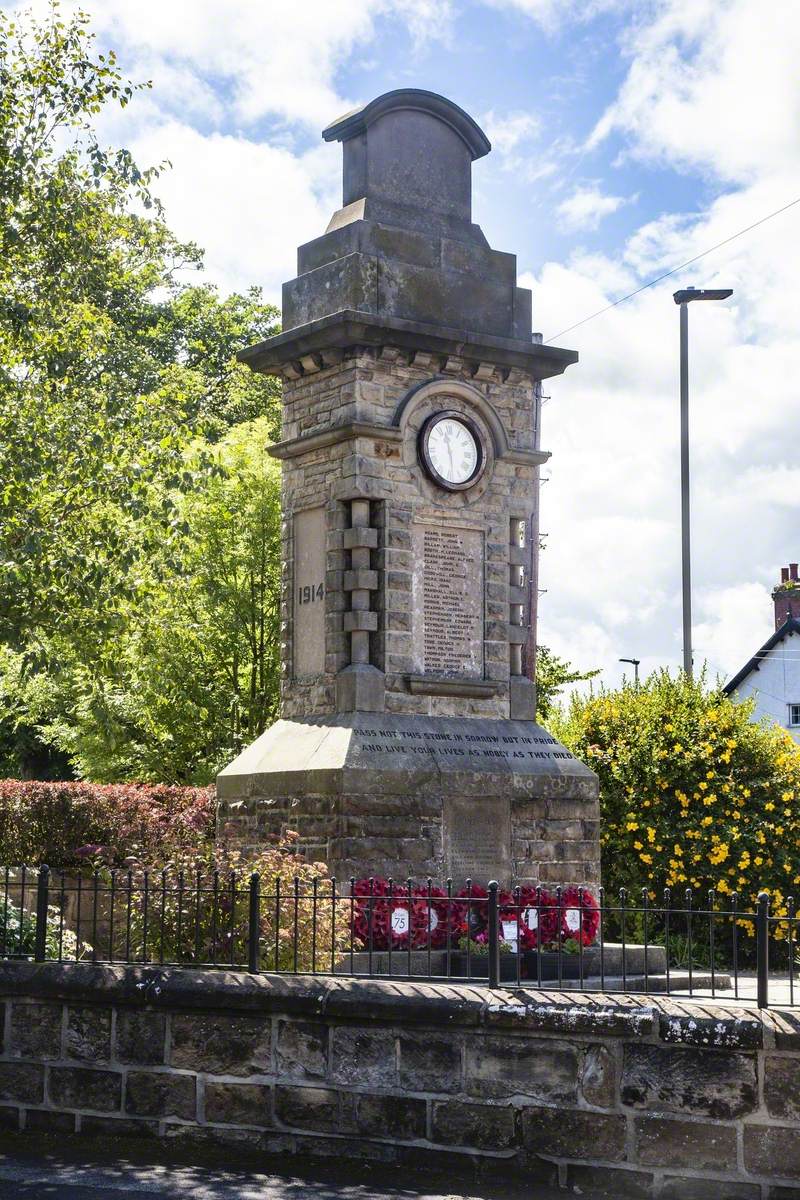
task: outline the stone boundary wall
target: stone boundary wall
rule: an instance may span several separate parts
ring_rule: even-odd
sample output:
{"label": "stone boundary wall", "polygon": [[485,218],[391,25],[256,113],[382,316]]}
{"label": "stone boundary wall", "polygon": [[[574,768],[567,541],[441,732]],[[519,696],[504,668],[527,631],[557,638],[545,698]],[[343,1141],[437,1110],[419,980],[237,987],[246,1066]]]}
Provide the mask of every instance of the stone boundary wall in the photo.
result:
{"label": "stone boundary wall", "polygon": [[465,986],[125,967],[0,963],[2,1051],[0,1055],[0,1128],[30,1132],[167,1139],[171,1145],[237,1147],[243,1153],[359,1158],[416,1169],[423,1165],[448,1172],[448,1179],[477,1172],[494,1183],[546,1184],[588,1197],[674,1200],[798,1200],[800,1196],[800,1012],[759,1012],[648,998],[479,989]]}

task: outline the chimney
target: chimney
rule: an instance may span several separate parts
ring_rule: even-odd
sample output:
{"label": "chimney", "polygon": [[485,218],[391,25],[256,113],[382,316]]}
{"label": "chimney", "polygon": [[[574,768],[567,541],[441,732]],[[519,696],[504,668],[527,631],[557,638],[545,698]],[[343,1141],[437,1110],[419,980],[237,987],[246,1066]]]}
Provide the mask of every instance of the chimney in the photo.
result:
{"label": "chimney", "polygon": [[798,563],[790,563],[788,567],[781,567],[781,580],[773,590],[772,595],[774,606],[775,626],[776,632],[790,618],[800,619],[800,579],[798,575]]}

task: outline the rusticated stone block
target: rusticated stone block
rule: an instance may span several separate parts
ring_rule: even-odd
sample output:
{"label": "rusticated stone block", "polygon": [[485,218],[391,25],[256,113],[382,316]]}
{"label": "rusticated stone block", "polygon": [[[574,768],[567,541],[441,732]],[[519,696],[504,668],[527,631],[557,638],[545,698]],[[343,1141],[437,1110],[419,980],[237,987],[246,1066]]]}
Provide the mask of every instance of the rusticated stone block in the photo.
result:
{"label": "rusticated stone block", "polygon": [[68,1012],[64,1045],[65,1057],[91,1062],[104,1062],[109,1060],[111,1045],[111,1011],[98,1008],[71,1008]]}
{"label": "rusticated stone block", "polygon": [[767,1055],[764,1060],[764,1101],[770,1115],[787,1120],[800,1120],[800,1059],[794,1055],[792,1058]]}
{"label": "rusticated stone block", "polygon": [[800,1179],[800,1137],[796,1128],[769,1126],[746,1125],[744,1129],[744,1163],[747,1171],[755,1175],[773,1176],[790,1180]]}
{"label": "rusticated stone block", "polygon": [[25,1131],[30,1133],[35,1132],[49,1134],[74,1134],[76,1130],[76,1113],[64,1113],[47,1110],[27,1109],[25,1115]]}
{"label": "rusticated stone block", "polygon": [[462,1050],[460,1039],[437,1036],[426,1031],[425,1033],[401,1033],[399,1040],[400,1059],[399,1078],[401,1087],[412,1091],[455,1092],[461,1090]]}
{"label": "rusticated stone block", "polygon": [[400,1153],[404,1147],[378,1143],[360,1138],[305,1136],[295,1133],[292,1138],[293,1151],[296,1155],[314,1158],[345,1160],[374,1164],[389,1164],[398,1161]]}
{"label": "rusticated stone block", "polygon": [[735,1167],[737,1156],[736,1127],[655,1117],[636,1118],[635,1125],[636,1159],[644,1165],[706,1169]]}
{"label": "rusticated stone block", "polygon": [[44,1090],[44,1068],[37,1064],[7,1062],[0,1064],[0,1101],[20,1101],[30,1103],[42,1103]]}
{"label": "rusticated stone block", "polygon": [[626,1122],[623,1116],[580,1111],[565,1111],[560,1108],[529,1107],[522,1110],[522,1143],[528,1152],[562,1158],[589,1158],[615,1162],[624,1160],[626,1156],[625,1145]]}
{"label": "rusticated stone block", "polygon": [[621,1095],[623,1104],[636,1108],[710,1116],[719,1119],[731,1119],[754,1111],[758,1105],[755,1056],[745,1054],[629,1044],[625,1049]]}
{"label": "rusticated stone block", "polygon": [[341,1132],[352,1128],[352,1097],[348,1094],[343,1095],[334,1089],[328,1088],[277,1085],[275,1089],[275,1114],[285,1126],[323,1132]]}
{"label": "rusticated stone block", "polygon": [[[243,1150],[251,1154],[255,1152],[273,1153],[270,1144],[273,1140],[271,1135],[261,1130],[219,1125],[215,1126],[200,1126],[167,1122],[164,1131],[165,1135],[171,1142],[180,1144],[181,1153],[186,1153],[187,1147],[218,1156],[221,1145],[229,1152]],[[290,1142],[289,1146],[278,1144],[277,1153],[293,1153],[294,1147]]]}
{"label": "rusticated stone block", "polygon": [[118,1072],[96,1070],[80,1067],[52,1067],[49,1074],[48,1090],[51,1101],[54,1105],[78,1109],[87,1109],[104,1112],[117,1110],[121,1107],[122,1077]]}
{"label": "rusticated stone block", "polygon": [[271,1025],[268,1018],[248,1015],[224,1015],[191,1013],[176,1015],[172,1020],[172,1038],[171,1065],[214,1074],[248,1075],[254,1073],[265,1073],[270,1070],[271,1052]]}
{"label": "rusticated stone block", "polygon": [[540,998],[534,990],[522,998],[518,992],[513,1001],[491,1006],[484,1019],[489,1026],[500,1026],[530,1032],[541,1030],[566,1036],[622,1037],[643,1037],[653,1032],[654,1020],[652,1010],[627,1004],[622,1000],[598,1004],[576,994],[555,1001],[550,993],[547,999]]}
{"label": "rusticated stone block", "polygon": [[23,1002],[15,1000],[11,1007],[10,1044],[5,1052],[19,1057],[43,1059],[57,1059],[61,1057],[62,1015],[62,1005],[52,1003]]}
{"label": "rusticated stone block", "polygon": [[165,1043],[166,1017],[164,1013],[119,1009],[117,1015],[115,1057],[119,1062],[140,1065],[162,1065],[165,1060]]}
{"label": "rusticated stone block", "polygon": [[568,1189],[579,1195],[585,1195],[593,1200],[650,1200],[653,1195],[653,1175],[639,1171],[575,1164],[569,1164],[567,1171]]}
{"label": "rusticated stone block", "polygon": [[105,1142],[110,1138],[153,1138],[159,1135],[159,1125],[157,1120],[140,1120],[124,1117],[81,1115],[81,1135],[91,1137],[97,1137]]}
{"label": "rusticated stone block", "polygon": [[267,1127],[271,1124],[271,1088],[265,1085],[212,1082],[206,1082],[205,1087],[205,1118],[208,1122],[238,1125],[251,1125]]}
{"label": "rusticated stone block", "polygon": [[609,1108],[615,1106],[617,1091],[617,1065],[615,1057],[606,1046],[599,1044],[590,1046],[586,1049],[580,1071],[580,1090],[587,1103],[600,1108]]}
{"label": "rusticated stone block", "polygon": [[324,1078],[327,1071],[328,1059],[328,1041],[329,1035],[327,1027],[320,1023],[281,1020],[278,1023],[276,1037],[276,1070],[279,1075],[297,1078]]}
{"label": "rusticated stone block", "polygon": [[515,1141],[515,1110],[509,1106],[496,1106],[452,1100],[434,1102],[432,1109],[432,1140],[449,1145],[499,1150],[511,1147]]}
{"label": "rusticated stone block", "polygon": [[759,1184],[721,1180],[669,1176],[664,1179],[658,1200],[761,1200],[761,1188]]}
{"label": "rusticated stone block", "polygon": [[21,1110],[15,1107],[0,1105],[0,1130],[10,1132],[17,1132],[20,1127],[20,1122]]}
{"label": "rusticated stone block", "polygon": [[332,1057],[332,1077],[336,1082],[351,1083],[356,1082],[363,1086],[390,1087],[395,1085],[397,1076],[396,1061],[396,1036],[389,1031],[369,1031],[339,1027],[332,1031],[333,1046]]}
{"label": "rusticated stone block", "polygon": [[553,1102],[562,1101],[575,1103],[577,1099],[578,1054],[575,1047],[564,1042],[499,1037],[488,1034],[484,1039],[470,1040],[465,1049],[465,1076],[467,1093],[481,1097],[499,1097],[522,1095]]}
{"label": "rusticated stone block", "polygon": [[412,1140],[424,1138],[426,1134],[427,1112],[426,1100],[383,1095],[376,1096],[360,1095],[355,1098],[355,1119],[358,1130],[368,1135],[383,1138],[396,1138],[400,1140]]}
{"label": "rusticated stone block", "polygon": [[128,1114],[142,1116],[175,1117],[190,1120],[196,1117],[196,1079],[189,1075],[170,1074],[166,1072],[131,1071],[127,1076],[125,1110]]}
{"label": "rusticated stone block", "polygon": [[800,1013],[796,1011],[785,1010],[780,1012],[767,1010],[763,1015],[766,1019],[769,1031],[774,1039],[774,1047],[778,1050],[800,1051]]}
{"label": "rusticated stone block", "polygon": [[734,1016],[722,1015],[702,1016],[696,1013],[691,1014],[662,1012],[659,1019],[659,1029],[661,1040],[668,1043],[677,1043],[712,1048],[724,1048],[745,1050],[761,1048],[763,1040],[762,1022],[756,1017],[746,1013]]}

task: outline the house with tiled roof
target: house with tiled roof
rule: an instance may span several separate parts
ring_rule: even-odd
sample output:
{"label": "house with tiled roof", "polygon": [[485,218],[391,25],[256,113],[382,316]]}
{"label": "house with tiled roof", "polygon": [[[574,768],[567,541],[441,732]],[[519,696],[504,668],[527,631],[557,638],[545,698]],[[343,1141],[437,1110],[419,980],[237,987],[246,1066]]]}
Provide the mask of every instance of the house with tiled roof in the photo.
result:
{"label": "house with tiled roof", "polygon": [[753,719],[769,718],[786,729],[800,743],[800,581],[797,563],[781,569],[781,581],[773,590],[775,631],[724,687],[723,691],[736,699],[754,699],[755,705]]}

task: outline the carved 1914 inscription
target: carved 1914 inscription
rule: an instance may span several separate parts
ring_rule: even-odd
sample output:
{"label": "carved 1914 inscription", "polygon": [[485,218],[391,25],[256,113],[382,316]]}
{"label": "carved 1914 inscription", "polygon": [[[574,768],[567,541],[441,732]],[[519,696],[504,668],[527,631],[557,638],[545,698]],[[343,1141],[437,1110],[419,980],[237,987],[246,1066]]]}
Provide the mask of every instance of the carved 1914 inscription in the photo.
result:
{"label": "carved 1914 inscription", "polygon": [[425,674],[481,677],[483,673],[484,565],[483,533],[478,530],[418,523],[414,527],[414,654]]}
{"label": "carved 1914 inscription", "polygon": [[325,605],[324,600],[326,555],[325,510],[321,507],[296,512],[293,526],[294,540],[293,617],[294,677],[301,679],[323,673],[325,665]]}

